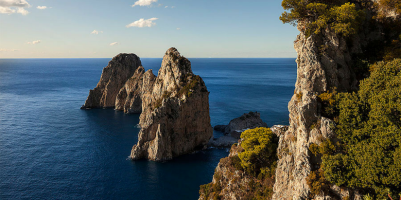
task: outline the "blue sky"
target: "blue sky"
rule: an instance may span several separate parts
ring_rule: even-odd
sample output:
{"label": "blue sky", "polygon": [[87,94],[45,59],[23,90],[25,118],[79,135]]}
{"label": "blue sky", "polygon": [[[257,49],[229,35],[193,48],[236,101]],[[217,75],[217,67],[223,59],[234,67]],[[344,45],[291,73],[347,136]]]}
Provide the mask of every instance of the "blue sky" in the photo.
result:
{"label": "blue sky", "polygon": [[293,42],[298,32],[295,27],[281,22],[278,18],[283,11],[280,0],[138,0],[0,0],[0,58],[109,58],[121,52],[134,53],[141,57],[162,57],[165,51],[170,47],[175,47],[185,56],[190,58],[199,57],[225,58],[270,57],[296,57],[296,53],[293,47]]}

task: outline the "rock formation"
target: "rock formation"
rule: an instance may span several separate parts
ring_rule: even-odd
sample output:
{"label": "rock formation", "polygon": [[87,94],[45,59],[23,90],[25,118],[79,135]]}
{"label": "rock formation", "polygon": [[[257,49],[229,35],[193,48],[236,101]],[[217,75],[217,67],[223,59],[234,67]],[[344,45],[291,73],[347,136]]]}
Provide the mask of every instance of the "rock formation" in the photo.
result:
{"label": "rock formation", "polygon": [[[336,135],[332,129],[334,125],[334,121],[321,116],[321,106],[317,99],[317,95],[335,88],[341,92],[355,91],[358,86],[357,75],[354,70],[355,62],[355,55],[363,54],[367,46],[374,42],[383,41],[382,35],[379,31],[377,27],[372,29],[372,21],[367,21],[359,33],[348,40],[327,29],[320,35],[313,35],[307,38],[305,36],[305,27],[302,22],[298,24],[298,30],[301,32],[294,43],[294,47],[298,54],[296,62],[298,66],[294,95],[288,105],[290,116],[290,125],[288,130],[280,136],[278,152],[279,158],[276,174],[273,199],[307,199],[310,192],[310,188],[307,184],[306,178],[311,172],[319,168],[320,161],[312,158],[312,154],[309,150],[309,146],[313,143],[320,145],[325,139],[335,139]],[[315,196],[315,199],[342,199],[346,197],[349,199],[362,199],[357,191],[332,185],[329,194]]]}
{"label": "rock formation", "polygon": [[[309,174],[320,167],[321,160],[315,158],[308,148],[312,143],[320,145],[324,140],[331,139],[336,140],[336,134],[332,129],[335,125],[334,121],[322,116],[321,105],[318,101],[318,95],[336,89],[340,92],[356,91],[358,87],[358,80],[364,76],[355,71],[357,56],[367,54],[367,49],[373,51],[375,44],[384,44],[385,36],[382,25],[371,16],[375,15],[367,9],[365,21],[357,34],[347,39],[336,33],[328,28],[323,30],[322,34],[306,37],[305,32],[306,24],[298,20],[298,29],[300,33],[294,43],[298,56],[296,60],[297,64],[297,77],[294,94],[288,105],[290,116],[290,125],[287,131],[279,131],[279,146],[277,150],[279,159],[276,170],[273,199],[278,200],[293,200],[310,199],[310,189],[307,183],[306,179]],[[225,199],[243,199],[239,194],[244,195],[239,190],[247,190],[247,184],[250,178],[229,169],[222,159],[215,171],[223,176],[220,180],[225,180],[231,175],[235,180],[222,182],[222,189]],[[331,185],[328,192],[316,195],[314,199],[324,200],[337,199],[361,200],[362,196],[358,190]],[[200,199],[204,199],[205,195],[201,194]],[[219,129],[226,129],[220,125]],[[212,183],[216,183],[215,176]],[[388,17],[395,17],[390,14]]]}
{"label": "rock formation", "polygon": [[[120,90],[116,98],[115,107],[116,110],[121,110],[125,112],[126,113],[141,113],[142,111],[142,105],[143,83],[143,77],[145,72],[144,68],[141,66],[139,67],[138,67],[133,76],[127,80],[124,86]],[[153,77],[149,79],[152,83],[154,77]]]}
{"label": "rock formation", "polygon": [[261,120],[260,115],[260,113],[256,112],[250,112],[244,114],[240,117],[234,119],[230,121],[228,125],[217,125],[213,128],[216,130],[222,132],[226,134],[230,134],[231,136],[236,138],[239,139],[241,133],[246,129],[251,129],[259,127],[267,127],[267,124]]}
{"label": "rock formation", "polygon": [[134,54],[120,54],[115,56],[103,70],[100,80],[97,85],[93,90],[90,90],[89,95],[85,103],[80,109],[93,108],[111,108],[115,106],[116,97],[119,91],[124,85],[129,78],[133,75],[136,70],[141,64],[139,57]]}
{"label": "rock formation", "polygon": [[133,159],[140,159],[144,158],[156,161],[167,160],[180,155],[192,152],[192,151],[206,147],[207,143],[212,136],[213,132],[210,123],[208,97],[209,93],[202,78],[193,74],[190,61],[181,55],[175,48],[171,48],[165,54],[163,60],[162,65],[156,78],[151,72],[147,72],[143,75],[142,96],[142,113],[140,117],[140,122],[141,130],[139,134],[138,143],[133,147],[130,158]]}
{"label": "rock formation", "polygon": [[157,161],[165,160],[200,149],[205,148],[213,133],[210,123],[209,108],[209,93],[201,77],[193,74],[190,61],[184,57],[174,48],[170,48],[164,56],[162,64],[157,77],[153,74],[152,70],[145,71],[141,64],[140,58],[133,54],[120,54],[112,59],[109,64],[103,71],[101,78],[96,88],[90,91],[88,98],[82,108],[106,108],[113,107],[126,113],[141,113],[140,118],[140,124],[141,130],[138,137],[138,143],[133,148],[130,157],[132,159],[147,159]]}
{"label": "rock formation", "polygon": [[[212,182],[208,186],[210,191],[205,191],[205,189],[200,189],[200,195],[199,200],[210,200],[218,198],[216,199],[232,199],[236,200],[247,199],[254,199],[249,195],[250,191],[254,190],[255,183],[259,183],[262,181],[257,178],[249,175],[242,170],[238,169],[238,164],[235,158],[239,159],[237,155],[243,151],[241,144],[242,140],[238,140],[237,144],[232,145],[229,156],[221,159],[216,168],[215,171]],[[283,134],[288,128],[287,126],[281,126],[279,125],[271,127],[271,131],[278,136]],[[273,181],[266,181],[262,187],[267,187],[272,188],[274,183]]]}

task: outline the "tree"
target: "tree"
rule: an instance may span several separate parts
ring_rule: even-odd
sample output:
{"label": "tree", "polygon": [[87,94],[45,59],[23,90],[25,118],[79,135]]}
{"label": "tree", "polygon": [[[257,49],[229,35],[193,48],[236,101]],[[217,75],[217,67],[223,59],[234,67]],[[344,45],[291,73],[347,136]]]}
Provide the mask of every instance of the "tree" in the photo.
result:
{"label": "tree", "polygon": [[305,23],[305,33],[307,37],[313,34],[319,34],[326,28],[334,30],[338,34],[348,37],[354,34],[356,34],[359,28],[365,14],[364,10],[358,10],[355,4],[348,1],[340,0],[283,0],[282,6],[286,11],[281,15],[280,20],[284,23],[289,23],[296,26],[300,22]]}

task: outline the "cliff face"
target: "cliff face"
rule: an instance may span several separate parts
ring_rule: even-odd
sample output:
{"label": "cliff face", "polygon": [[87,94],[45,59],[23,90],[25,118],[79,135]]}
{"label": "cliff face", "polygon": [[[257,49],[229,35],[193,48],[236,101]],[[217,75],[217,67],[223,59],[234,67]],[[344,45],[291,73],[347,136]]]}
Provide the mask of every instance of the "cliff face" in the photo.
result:
{"label": "cliff face", "polygon": [[126,113],[141,113],[142,111],[142,98],[143,90],[142,92],[143,84],[143,76],[145,72],[144,68],[141,66],[139,66],[132,77],[128,79],[124,86],[120,90],[116,98],[115,107],[116,110],[121,110],[125,112]]}
{"label": "cliff face", "polygon": [[[290,125],[288,131],[280,136],[278,152],[279,156],[273,199],[308,199],[310,190],[306,180],[307,176],[313,171],[318,169],[321,161],[315,158],[309,150],[309,146],[313,143],[320,145],[324,140],[331,138],[335,140],[336,136],[331,127],[335,126],[334,121],[321,116],[321,106],[317,98],[318,95],[326,91],[331,91],[334,87],[341,92],[347,92],[356,90],[358,86],[357,74],[354,70],[355,66],[356,55],[364,53],[364,49],[371,43],[384,40],[382,34],[378,30],[372,31],[371,23],[367,21],[358,34],[347,40],[327,29],[322,35],[306,38],[304,32],[304,27],[302,23],[298,24],[298,29],[301,32],[294,43],[294,47],[298,54],[297,63],[297,79],[295,87],[294,95],[289,103],[288,108],[290,112]],[[350,199],[362,199],[357,191],[332,185],[328,194],[315,196],[315,199],[341,199],[347,197]]]}
{"label": "cliff face", "polygon": [[124,85],[129,78],[133,75],[136,70],[141,64],[139,57],[134,54],[120,54],[115,56],[103,70],[100,80],[97,85],[93,90],[90,90],[89,95],[85,103],[81,108],[83,109],[88,108],[107,108],[115,106],[116,97],[119,91]]}
{"label": "cliff face", "polygon": [[171,48],[166,52],[157,78],[152,74],[147,72],[143,75],[142,102],[142,113],[140,117],[140,125],[142,129],[139,134],[138,143],[133,147],[130,158],[135,159],[140,159],[144,158],[157,161],[165,160],[206,147],[207,143],[212,136],[213,132],[210,123],[208,97],[209,93],[202,79],[192,73],[190,62],[185,57],[181,56],[175,48]]}

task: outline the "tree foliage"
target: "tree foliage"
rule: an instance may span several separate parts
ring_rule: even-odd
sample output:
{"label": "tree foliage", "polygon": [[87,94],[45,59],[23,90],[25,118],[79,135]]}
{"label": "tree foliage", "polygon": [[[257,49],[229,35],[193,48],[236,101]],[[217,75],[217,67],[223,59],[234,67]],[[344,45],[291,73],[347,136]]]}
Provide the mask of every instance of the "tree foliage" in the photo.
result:
{"label": "tree foliage", "polygon": [[372,72],[370,77],[362,81],[358,93],[338,93],[338,107],[339,112],[338,123],[336,128],[336,132],[342,143],[340,146],[341,150],[335,154],[324,154],[322,160],[322,166],[327,180],[340,186],[364,188],[369,188],[374,190],[377,198],[381,199],[386,198],[388,192],[396,197],[401,191],[401,91],[401,59],[397,59],[389,63],[381,62],[372,67]]}
{"label": "tree foliage", "polygon": [[253,129],[247,130],[240,135],[242,140],[241,147],[245,150],[238,155],[241,160],[241,165],[245,170],[249,174],[256,177],[261,173],[269,173],[273,173],[276,165],[276,161],[278,160],[277,155],[278,139],[276,135],[268,128],[257,128]]}
{"label": "tree foliage", "polygon": [[312,34],[319,34],[327,28],[334,30],[335,33],[342,35],[346,37],[356,34],[365,15],[365,11],[357,9],[356,5],[348,1],[340,0],[283,0],[282,6],[286,11],[281,15],[280,20],[284,23],[288,23],[295,25],[301,22],[305,23],[305,33],[308,38]]}
{"label": "tree foliage", "polygon": [[390,10],[394,10],[397,14],[401,14],[401,0],[380,0],[380,4],[382,5],[384,9]]}

